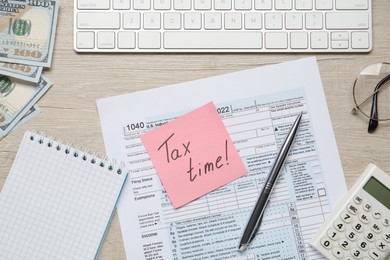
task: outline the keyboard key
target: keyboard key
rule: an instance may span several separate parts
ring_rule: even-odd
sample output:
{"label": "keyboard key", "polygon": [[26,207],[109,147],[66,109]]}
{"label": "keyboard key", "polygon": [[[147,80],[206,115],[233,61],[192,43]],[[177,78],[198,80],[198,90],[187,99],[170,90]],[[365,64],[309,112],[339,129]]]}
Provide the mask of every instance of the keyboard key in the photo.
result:
{"label": "keyboard key", "polygon": [[149,10],[151,7],[151,0],[133,0],[134,2],[133,1],[133,6],[134,10]]}
{"label": "keyboard key", "polygon": [[129,10],[130,8],[130,0],[113,0],[113,9],[116,10]]}
{"label": "keyboard key", "polygon": [[290,45],[291,49],[307,49],[308,47],[308,34],[305,32],[292,32],[290,35]]}
{"label": "keyboard key", "polygon": [[275,0],[275,9],[278,10],[291,10],[292,8],[292,0]]}
{"label": "keyboard key", "polygon": [[215,8],[217,10],[230,10],[232,9],[232,5],[231,0],[215,0],[215,4],[214,2]]}
{"label": "keyboard key", "polygon": [[369,36],[367,32],[354,32],[351,34],[352,42],[352,48],[355,49],[368,49],[370,44],[369,43]]}
{"label": "keyboard key", "polygon": [[326,13],[326,28],[329,29],[367,29],[369,25],[369,21],[368,14],[363,12],[328,12],[330,13]]}
{"label": "keyboard key", "polygon": [[94,32],[78,32],[76,35],[76,44],[77,48],[82,49],[93,49],[94,47]]}
{"label": "keyboard key", "polygon": [[183,25],[185,29],[194,30],[198,29],[198,30],[202,28],[202,18],[201,13],[197,12],[189,12],[184,14],[184,25]]}
{"label": "keyboard key", "polygon": [[255,9],[258,10],[271,10],[272,8],[272,0],[255,0]]}
{"label": "keyboard key", "polygon": [[262,27],[262,14],[258,12],[247,12],[249,13],[245,13],[245,24],[244,22],[245,29],[251,30],[252,29],[261,29]]}
{"label": "keyboard key", "polygon": [[309,12],[311,13],[306,13],[305,20],[306,21],[305,25],[306,29],[311,29],[318,30],[323,28],[323,14],[318,12],[317,13],[313,12]]}
{"label": "keyboard key", "polygon": [[222,28],[222,13],[216,12],[208,12],[204,14],[204,25],[205,29],[213,29],[218,30]]}
{"label": "keyboard key", "polygon": [[174,29],[180,29],[181,27],[181,13],[177,12],[167,12],[169,13],[164,13],[164,28],[169,30]]}
{"label": "keyboard key", "polygon": [[348,0],[336,0],[336,9],[343,10],[353,10],[362,9],[360,10],[368,9],[368,0],[352,0],[354,1]]}
{"label": "keyboard key", "polygon": [[118,48],[121,49],[134,49],[136,46],[136,40],[135,33],[133,32],[118,32]]}
{"label": "keyboard key", "polygon": [[162,15],[158,12],[146,12],[148,13],[144,13],[144,19],[143,28],[146,29],[160,29],[161,27],[161,19],[160,15]]}
{"label": "keyboard key", "polygon": [[262,49],[262,32],[248,32],[222,31],[218,32],[206,31],[198,32],[200,31],[189,31],[185,32],[181,31],[170,31],[164,33],[164,47],[168,49],[222,49],[226,48],[235,49]]}
{"label": "keyboard key", "polygon": [[157,49],[161,48],[161,36],[160,32],[150,31],[142,31],[138,33],[138,45],[140,49]]}
{"label": "keyboard key", "polygon": [[111,49],[115,48],[115,33],[113,32],[98,32],[97,37],[97,47],[100,49]]}
{"label": "keyboard key", "polygon": [[169,10],[171,7],[171,0],[152,0],[154,1],[154,5],[153,5],[155,10]]}
{"label": "keyboard key", "polygon": [[211,0],[201,0],[203,1],[196,0],[198,1],[194,1],[194,9],[197,10],[211,10]]}
{"label": "keyboard key", "polygon": [[241,18],[242,20],[241,13],[236,12],[234,13],[225,13],[225,29],[236,29],[238,30],[242,28],[242,23]]}
{"label": "keyboard key", "polygon": [[329,10],[333,9],[333,1],[325,0],[315,0],[315,8],[318,10]]}
{"label": "keyboard key", "polygon": [[191,8],[191,0],[174,0],[174,9],[177,10],[190,10]]}
{"label": "keyboard key", "polygon": [[77,14],[77,28],[82,29],[119,29],[120,27],[120,15],[119,13],[87,12],[81,12]]}
{"label": "keyboard key", "polygon": [[282,29],[283,25],[283,17],[282,13],[276,12],[272,12],[274,13],[265,13],[265,28],[273,30]]}
{"label": "keyboard key", "polygon": [[303,27],[303,17],[302,13],[286,13],[285,16],[285,25],[286,29],[296,30],[297,29],[302,29]]}
{"label": "keyboard key", "polygon": [[123,13],[123,28],[126,29],[140,29],[141,25],[141,14],[137,12],[127,12]]}
{"label": "keyboard key", "polygon": [[235,1],[235,9],[238,10],[250,10],[252,7],[251,0],[238,0],[240,1]]}
{"label": "keyboard key", "polygon": [[[348,41],[349,39],[348,32],[332,32],[331,35],[331,40],[334,41],[344,41],[342,40]],[[355,201],[356,203],[356,200]]]}
{"label": "keyboard key", "polygon": [[349,47],[349,42],[347,41],[331,41],[331,48],[334,49],[348,49]]}
{"label": "keyboard key", "polygon": [[316,49],[324,49],[328,48],[328,33],[326,32],[312,32],[311,35],[311,48]]}
{"label": "keyboard key", "polygon": [[295,9],[298,10],[312,10],[313,6],[313,1],[311,0],[296,0],[295,3]]}
{"label": "keyboard key", "polygon": [[78,9],[83,10],[108,10],[110,7],[110,0],[78,0],[77,3],[77,5]]}
{"label": "keyboard key", "polygon": [[270,49],[287,49],[288,45],[288,38],[287,33],[281,32],[268,32],[266,33],[265,34],[265,48]]}

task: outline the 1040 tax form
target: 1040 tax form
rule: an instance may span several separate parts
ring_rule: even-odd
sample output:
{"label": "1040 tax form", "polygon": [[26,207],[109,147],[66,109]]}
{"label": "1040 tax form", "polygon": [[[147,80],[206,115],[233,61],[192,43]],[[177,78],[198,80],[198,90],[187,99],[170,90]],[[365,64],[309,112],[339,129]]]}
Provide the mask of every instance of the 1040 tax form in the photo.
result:
{"label": "1040 tax form", "polygon": [[[97,104],[107,155],[123,160],[131,171],[118,205],[118,212],[127,259],[318,259],[322,256],[309,246],[308,242],[340,199],[347,191],[319,73],[315,57],[311,57],[269,66],[133,93],[98,100]],[[214,103],[248,172],[246,175],[177,209],[173,208],[148,155],[140,139],[141,135],[211,101]],[[238,252],[239,241],[266,179],[278,150],[297,114],[303,110],[303,117],[299,131],[268,205],[258,235],[245,252]]]}

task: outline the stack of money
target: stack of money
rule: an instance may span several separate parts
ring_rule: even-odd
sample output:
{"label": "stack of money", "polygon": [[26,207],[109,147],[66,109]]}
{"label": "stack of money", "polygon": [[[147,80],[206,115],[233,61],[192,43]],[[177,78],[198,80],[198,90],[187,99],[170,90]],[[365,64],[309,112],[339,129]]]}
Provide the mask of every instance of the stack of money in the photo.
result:
{"label": "stack of money", "polygon": [[49,79],[42,74],[44,68],[50,68],[53,52],[57,21],[58,13],[58,2],[53,0],[0,0],[0,139],[4,138],[9,133],[38,114],[40,110],[36,103],[52,85]]}

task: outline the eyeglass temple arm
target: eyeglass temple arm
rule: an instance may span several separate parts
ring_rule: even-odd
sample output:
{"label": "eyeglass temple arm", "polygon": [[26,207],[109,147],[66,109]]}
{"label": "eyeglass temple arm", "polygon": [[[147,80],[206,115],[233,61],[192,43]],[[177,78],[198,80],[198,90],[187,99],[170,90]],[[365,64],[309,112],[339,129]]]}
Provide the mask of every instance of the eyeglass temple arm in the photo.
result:
{"label": "eyeglass temple arm", "polygon": [[368,125],[368,131],[369,133],[373,133],[377,127],[378,125],[378,116],[377,101],[377,97],[378,93],[374,93],[372,103],[370,117]]}
{"label": "eyeglass temple arm", "polygon": [[370,117],[368,125],[368,132],[370,133],[374,132],[378,125],[378,117],[377,98],[378,92],[383,85],[388,81],[390,80],[390,74],[389,74],[379,82],[376,86],[372,95],[372,103]]}
{"label": "eyeglass temple arm", "polygon": [[360,103],[358,104],[355,103],[355,107],[352,110],[353,113],[355,110],[360,108],[360,106],[367,102],[369,99],[379,92],[381,88],[384,84],[385,83],[389,80],[390,80],[390,74],[385,77],[376,85],[375,90],[373,93]]}

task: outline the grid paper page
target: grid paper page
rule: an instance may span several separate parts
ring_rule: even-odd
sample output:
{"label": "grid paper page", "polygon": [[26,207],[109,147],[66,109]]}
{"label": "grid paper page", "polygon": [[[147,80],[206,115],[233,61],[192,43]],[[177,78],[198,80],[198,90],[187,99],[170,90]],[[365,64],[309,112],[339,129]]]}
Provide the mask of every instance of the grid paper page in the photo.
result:
{"label": "grid paper page", "polygon": [[0,196],[0,259],[91,259],[96,257],[108,226],[127,175],[117,173],[117,168],[109,169],[109,163],[104,160],[104,166],[99,164],[103,161],[90,155],[86,155],[74,149],[31,132],[26,132]]}

